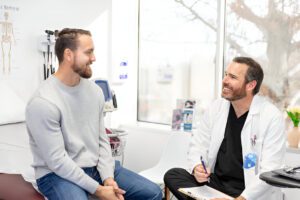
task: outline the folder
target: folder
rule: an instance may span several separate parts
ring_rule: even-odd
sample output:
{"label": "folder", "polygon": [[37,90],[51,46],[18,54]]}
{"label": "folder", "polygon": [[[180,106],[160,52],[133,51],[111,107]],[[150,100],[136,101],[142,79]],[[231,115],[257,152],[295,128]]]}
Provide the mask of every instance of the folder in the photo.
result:
{"label": "folder", "polygon": [[228,195],[213,188],[206,185],[202,186],[196,187],[183,188],[180,188],[177,190],[184,194],[197,200],[209,200],[213,198],[226,198],[231,200],[235,199],[234,198]]}

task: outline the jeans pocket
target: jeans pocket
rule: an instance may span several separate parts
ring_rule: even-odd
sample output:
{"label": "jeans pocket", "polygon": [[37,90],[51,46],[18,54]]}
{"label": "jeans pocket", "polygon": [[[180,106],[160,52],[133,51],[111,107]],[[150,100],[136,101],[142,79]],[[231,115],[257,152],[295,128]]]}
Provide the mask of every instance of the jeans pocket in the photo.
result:
{"label": "jeans pocket", "polygon": [[43,195],[47,196],[48,190],[50,190],[52,186],[52,180],[53,176],[54,176],[56,175],[52,172],[53,173],[49,173],[42,177],[36,180],[37,185],[39,190]]}

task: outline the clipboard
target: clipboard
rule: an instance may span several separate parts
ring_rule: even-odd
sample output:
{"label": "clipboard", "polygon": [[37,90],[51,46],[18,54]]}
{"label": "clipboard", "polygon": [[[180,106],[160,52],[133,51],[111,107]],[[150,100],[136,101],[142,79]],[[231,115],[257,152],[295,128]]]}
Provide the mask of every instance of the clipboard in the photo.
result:
{"label": "clipboard", "polygon": [[206,185],[202,186],[196,187],[183,188],[179,188],[178,191],[184,194],[197,200],[209,200],[213,198],[226,198],[230,200],[233,200],[234,198],[228,195],[213,188]]}

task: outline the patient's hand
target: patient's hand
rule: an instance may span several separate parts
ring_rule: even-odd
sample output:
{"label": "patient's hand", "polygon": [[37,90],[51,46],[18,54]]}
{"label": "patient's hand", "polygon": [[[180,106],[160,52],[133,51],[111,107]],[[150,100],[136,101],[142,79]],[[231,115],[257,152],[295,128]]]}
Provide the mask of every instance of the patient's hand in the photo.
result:
{"label": "patient's hand", "polygon": [[103,183],[105,187],[106,186],[112,186],[114,188],[115,192],[119,199],[123,200],[124,199],[123,194],[125,194],[125,191],[119,188],[117,183],[113,178],[109,177],[110,178],[105,179]]}
{"label": "patient's hand", "polygon": [[114,179],[110,177],[106,179],[105,179],[103,183],[104,186],[111,186],[119,188],[118,187],[118,186]]}
{"label": "patient's hand", "polygon": [[112,186],[102,186],[100,184],[96,190],[95,194],[99,199],[100,200],[124,200],[124,199],[123,195],[120,196],[124,191],[118,188],[119,189],[116,189]]}
{"label": "patient's hand", "polygon": [[197,181],[197,182],[201,183],[209,181],[209,177],[211,173],[210,168],[206,167],[207,173],[205,171],[202,165],[200,164],[198,165],[194,168],[194,169],[193,173],[195,178]]}

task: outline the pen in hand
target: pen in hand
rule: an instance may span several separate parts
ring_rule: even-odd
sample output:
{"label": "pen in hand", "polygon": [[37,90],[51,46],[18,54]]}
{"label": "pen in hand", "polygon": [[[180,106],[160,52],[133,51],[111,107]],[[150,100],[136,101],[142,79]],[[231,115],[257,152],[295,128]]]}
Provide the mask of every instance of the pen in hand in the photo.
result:
{"label": "pen in hand", "polygon": [[204,162],[202,156],[200,156],[201,163],[204,169],[206,174],[208,173]]}
{"label": "pen in hand", "polygon": [[[207,169],[206,167],[203,159],[201,155],[200,157],[201,163],[203,167],[206,174],[208,174]],[[208,178],[208,183],[209,181],[209,176]]]}

